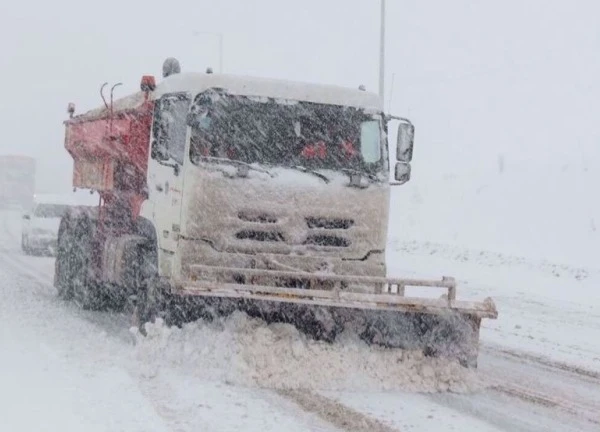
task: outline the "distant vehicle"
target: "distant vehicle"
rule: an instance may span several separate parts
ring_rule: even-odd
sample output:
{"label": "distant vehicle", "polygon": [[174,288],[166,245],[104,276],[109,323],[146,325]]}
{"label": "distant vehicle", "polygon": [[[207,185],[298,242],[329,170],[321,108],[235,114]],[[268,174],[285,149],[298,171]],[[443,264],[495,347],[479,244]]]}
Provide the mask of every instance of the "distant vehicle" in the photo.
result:
{"label": "distant vehicle", "polygon": [[54,255],[56,250],[60,221],[62,217],[69,209],[73,209],[79,207],[90,207],[98,204],[98,200],[97,195],[91,195],[87,193],[87,197],[79,195],[35,195],[33,205],[30,210],[23,215],[22,238],[21,244],[23,251],[27,254],[39,254],[46,253]]}
{"label": "distant vehicle", "polygon": [[0,208],[7,209],[27,209],[31,207],[35,190],[35,159],[29,156],[17,155],[0,155]]}

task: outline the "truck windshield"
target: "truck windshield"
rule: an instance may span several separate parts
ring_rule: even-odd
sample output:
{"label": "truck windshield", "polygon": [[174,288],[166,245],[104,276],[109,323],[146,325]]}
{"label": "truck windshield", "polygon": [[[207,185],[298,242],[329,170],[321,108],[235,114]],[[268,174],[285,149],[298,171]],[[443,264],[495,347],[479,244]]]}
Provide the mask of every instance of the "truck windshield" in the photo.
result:
{"label": "truck windshield", "polygon": [[257,163],[276,166],[301,166],[313,169],[351,169],[374,173],[384,168],[380,117],[356,108],[294,101],[280,101],[272,99],[224,94],[212,92],[200,94],[195,100],[187,123],[192,127],[190,153],[191,161],[196,163],[204,157],[214,157],[234,159],[247,163]]}

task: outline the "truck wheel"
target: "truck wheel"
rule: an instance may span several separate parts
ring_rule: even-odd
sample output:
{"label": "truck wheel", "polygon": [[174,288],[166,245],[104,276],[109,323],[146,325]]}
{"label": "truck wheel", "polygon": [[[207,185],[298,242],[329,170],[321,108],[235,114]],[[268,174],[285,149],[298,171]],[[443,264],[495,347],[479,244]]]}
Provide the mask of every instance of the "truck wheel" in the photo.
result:
{"label": "truck wheel", "polygon": [[135,264],[135,286],[135,295],[136,299],[134,309],[134,320],[138,324],[140,332],[145,335],[145,323],[154,321],[164,310],[165,304],[158,274],[157,263],[157,255],[156,246],[152,244],[147,244],[138,246],[137,261]]}
{"label": "truck wheel", "polygon": [[73,221],[73,228],[71,231],[70,253],[68,254],[69,266],[69,274],[72,284],[73,294],[76,301],[82,309],[89,310],[98,310],[103,308],[105,304],[103,292],[101,290],[101,285],[95,281],[91,272],[93,261],[93,243],[92,245],[93,233],[92,224],[90,220],[86,218],[78,218]]}
{"label": "truck wheel", "polygon": [[57,288],[59,298],[66,300],[72,300],[73,296],[73,287],[70,274],[71,234],[70,229],[70,220],[67,216],[61,219],[58,236],[57,253],[55,264],[54,286]]}

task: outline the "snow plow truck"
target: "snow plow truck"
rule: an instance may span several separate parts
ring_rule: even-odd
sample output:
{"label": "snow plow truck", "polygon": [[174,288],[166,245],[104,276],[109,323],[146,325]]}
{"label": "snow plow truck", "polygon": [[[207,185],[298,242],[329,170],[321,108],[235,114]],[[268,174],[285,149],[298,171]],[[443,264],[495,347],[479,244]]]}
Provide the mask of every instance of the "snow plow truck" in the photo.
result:
{"label": "snow plow truck", "polygon": [[[390,188],[410,179],[414,128],[409,120],[384,114],[380,96],[365,90],[213,73],[182,73],[177,59],[166,59],[160,83],[151,75],[142,77],[139,92],[117,99],[102,86],[103,107],[75,116],[75,105],[69,104],[64,145],[74,160],[73,186],[98,192],[101,198],[98,208],[71,210],[60,223],[54,283],[60,296],[88,309],[119,308],[130,312],[143,333],[144,324],[160,317],[169,325],[226,315],[238,310],[270,322],[289,322],[310,337],[331,343],[343,330],[354,331],[367,343],[423,351],[426,355],[451,357],[467,367],[476,367],[481,319],[498,317],[492,299],[479,302],[458,300],[454,278],[431,280],[386,277],[386,257]],[[394,182],[390,182],[388,123],[398,121]],[[405,295],[407,288],[419,290],[422,286],[441,290],[435,297]]]}

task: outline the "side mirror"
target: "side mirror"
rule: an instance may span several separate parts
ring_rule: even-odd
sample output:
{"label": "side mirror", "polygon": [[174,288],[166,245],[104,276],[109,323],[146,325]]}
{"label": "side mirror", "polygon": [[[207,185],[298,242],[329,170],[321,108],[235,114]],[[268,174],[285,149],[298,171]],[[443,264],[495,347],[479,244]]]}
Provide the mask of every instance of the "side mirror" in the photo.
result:
{"label": "side mirror", "polygon": [[395,179],[399,184],[403,184],[409,181],[411,176],[411,166],[409,163],[401,162],[397,162],[395,166]]}
{"label": "side mirror", "polygon": [[21,217],[25,220],[30,220],[30,215],[26,214]]}
{"label": "side mirror", "polygon": [[414,134],[414,126],[409,122],[401,122],[398,127],[397,144],[397,153],[396,157],[397,161],[404,162],[410,162],[412,159],[413,150]]}

